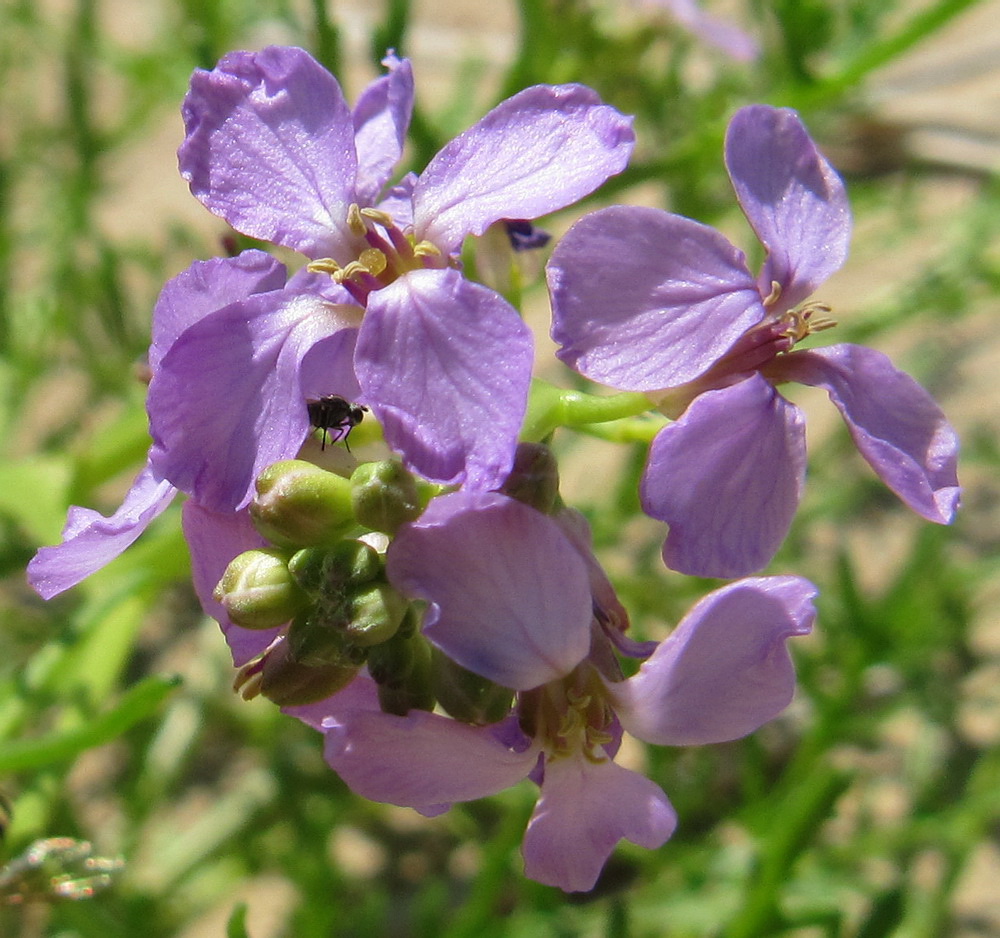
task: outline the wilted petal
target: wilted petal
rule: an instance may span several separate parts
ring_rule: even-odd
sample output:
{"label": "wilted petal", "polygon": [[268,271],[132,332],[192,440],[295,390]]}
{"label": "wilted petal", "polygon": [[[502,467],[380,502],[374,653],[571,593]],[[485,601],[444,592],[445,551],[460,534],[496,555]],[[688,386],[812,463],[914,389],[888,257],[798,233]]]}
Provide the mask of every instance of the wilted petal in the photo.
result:
{"label": "wilted petal", "polygon": [[682,573],[699,576],[736,577],[756,572],[768,563],[784,539],[801,496],[806,471],[804,421],[800,411],[779,395],[762,377],[755,375],[733,386],[704,393],[694,400],[679,420],[661,430],[652,443],[640,490],[644,512],[671,525],[662,555],[667,566]]}
{"label": "wilted petal", "polygon": [[157,472],[210,509],[237,510],[249,501],[256,476],[269,464],[296,454],[310,426],[300,376],[301,360],[317,342],[356,324],[357,309],[332,305],[311,296],[275,290],[232,305],[204,318],[183,333],[166,354],[151,384],[147,404],[154,443],[152,463]]}
{"label": "wilted petal", "polygon": [[537,760],[537,749],[515,752],[499,743],[491,727],[479,727],[461,723],[440,715],[414,710],[404,717],[360,709],[337,713],[334,724],[325,729],[325,755],[329,764],[355,793],[373,801],[426,809],[439,805],[489,796],[515,784],[526,776]]}
{"label": "wilted petal", "polygon": [[387,575],[394,586],[411,596],[421,597],[433,604],[425,616],[424,634],[460,665],[501,685],[522,691],[566,675],[587,654],[592,613],[587,568],[576,550],[551,519],[521,503],[498,494],[458,492],[434,499],[420,520],[401,529],[387,551]]}
{"label": "wilted petal", "polygon": [[701,600],[631,679],[616,683],[605,682],[625,731],[651,744],[684,746],[723,742],[744,736],[779,714],[791,702],[795,686],[794,669],[785,645],[786,638],[809,633],[816,614],[812,603],[817,591],[811,583],[795,576],[753,578],[728,585]]}
{"label": "wilted petal", "polygon": [[625,168],[635,142],[630,119],[603,103],[594,91],[581,85],[539,86],[528,88],[501,103],[472,127],[451,141],[435,156],[420,177],[414,193],[414,213],[418,237],[429,239],[447,252],[456,252],[466,234],[481,235],[489,225],[503,218],[534,219],[576,202]]}
{"label": "wilted petal", "polygon": [[153,520],[169,506],[177,491],[172,485],[156,476],[147,464],[137,477],[117,511],[108,518],[91,509],[70,506],[60,545],[40,548],[27,566],[27,581],[42,598],[48,599],[76,585],[118,556],[136,540]]}
{"label": "wilted petal", "polygon": [[958,439],[956,433],[928,392],[910,376],[894,367],[885,354],[850,343],[788,354],[775,363],[789,380],[825,388],[842,415],[859,450],[882,480],[913,510],[932,522],[951,523],[961,497],[957,476]]}
{"label": "wilted petal", "polygon": [[387,443],[402,455],[410,468],[430,479],[444,483],[460,482],[486,489],[497,487],[509,472],[527,401],[533,354],[531,332],[511,306],[493,291],[465,279],[457,270],[416,270],[371,295],[358,340],[355,363],[365,400],[381,420]]}
{"label": "wilted petal", "polygon": [[413,108],[414,90],[412,68],[408,60],[401,60],[391,53],[381,62],[390,72],[369,85],[361,95],[353,111],[353,120],[358,163],[356,197],[360,205],[372,206],[388,181],[401,156]]}
{"label": "wilted petal", "polygon": [[848,202],[842,181],[814,144],[794,110],[758,105],[741,108],[729,123],[725,151],[728,170],[744,213],[769,253],[759,280],[762,295],[770,294],[772,282],[778,282],[783,292],[774,310],[786,310],[803,301],[846,260],[851,227]]}
{"label": "wilted petal", "polygon": [[557,354],[567,365],[590,378],[616,388],[635,391],[650,391],[676,386],[699,376],[765,315],[754,279],[747,269],[744,256],[717,231],[686,218],[648,207],[616,206],[586,216],[569,230],[555,249],[546,270],[553,307],[552,337],[561,347]]}
{"label": "wilted petal", "polygon": [[265,546],[267,542],[257,533],[247,512],[216,512],[206,509],[194,502],[186,501],[182,511],[182,524],[191,557],[193,586],[205,613],[219,622],[237,667],[246,663],[265,651],[281,629],[251,630],[237,626],[230,621],[223,607],[213,596],[213,591],[221,579],[230,561],[243,552]]}
{"label": "wilted petal", "polygon": [[262,250],[248,250],[232,258],[213,258],[206,261],[197,261],[166,283],[155,305],[152,326],[152,341],[149,351],[149,364],[153,371],[157,371],[161,358],[183,331],[208,314],[254,294],[276,290],[284,287],[286,272],[284,265]]}
{"label": "wilted petal", "polygon": [[525,861],[525,875],[532,879],[568,891],[587,891],[593,887],[605,862],[618,842],[623,838],[648,849],[658,848],[672,835],[677,823],[676,813],[662,790],[652,781],[609,760],[594,764],[582,757],[546,760],[541,796],[527,829],[522,849]]}
{"label": "wilted petal", "polygon": [[291,47],[269,47],[260,52],[234,52],[224,57],[212,71],[195,70],[182,110],[188,135],[178,152],[181,174],[190,184],[193,195],[242,233],[294,248],[312,257],[335,255],[338,246],[352,241],[346,222],[348,205],[353,202],[357,164],[352,117],[337,81],[305,51]]}

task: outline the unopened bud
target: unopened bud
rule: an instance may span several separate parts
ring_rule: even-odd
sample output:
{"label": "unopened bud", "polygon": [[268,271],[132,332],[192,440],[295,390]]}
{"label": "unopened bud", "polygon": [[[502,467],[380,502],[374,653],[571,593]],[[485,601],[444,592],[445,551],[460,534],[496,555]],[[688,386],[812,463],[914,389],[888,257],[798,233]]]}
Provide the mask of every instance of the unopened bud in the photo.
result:
{"label": "unopened bud", "polygon": [[480,725],[485,725],[497,722],[509,714],[514,694],[513,690],[498,685],[479,675],[460,666],[437,649],[432,649],[432,685],[436,699],[448,714],[461,722]]}
{"label": "unopened bud", "polygon": [[389,640],[397,631],[407,610],[408,601],[384,580],[363,586],[345,597],[347,607],[346,616],[345,635],[352,644],[367,647],[378,645]]}
{"label": "unopened bud", "polygon": [[347,663],[310,667],[294,659],[287,641],[283,641],[270,650],[260,671],[259,693],[280,706],[293,706],[317,702],[331,696],[346,686],[358,673],[359,665]]}
{"label": "unopened bud", "polygon": [[285,558],[279,551],[268,549],[257,549],[242,553],[231,561],[213,593],[214,598],[222,604],[232,622],[244,628],[253,629],[267,629],[282,625],[292,619],[306,604],[307,598],[289,572]]}
{"label": "unopened bud", "polygon": [[265,469],[256,480],[256,494],[248,509],[258,531],[271,542],[280,546],[309,546],[335,543],[357,527],[351,505],[351,486],[348,480],[303,460],[286,460],[274,464]]}
{"label": "unopened bud", "polygon": [[359,540],[347,539],[339,542],[331,548],[311,547],[299,551],[289,560],[288,569],[301,587],[311,593],[327,593],[336,592],[371,581],[382,573],[383,563],[377,551],[369,545]]}
{"label": "unopened bud", "polygon": [[371,530],[394,535],[402,524],[416,519],[423,512],[416,481],[398,460],[385,460],[379,462],[365,463],[357,468],[351,478],[353,509],[358,522]]}
{"label": "unopened bud", "polygon": [[431,654],[429,645],[422,635],[416,634],[408,638],[396,638],[371,650],[369,661],[369,672],[378,684],[378,698],[383,712],[399,715],[404,715],[412,709],[432,710],[435,703],[431,680]]}
{"label": "unopened bud", "polygon": [[517,445],[513,467],[500,490],[504,494],[530,506],[543,513],[550,514],[555,507],[559,486],[558,466],[552,450],[546,444],[522,442]]}

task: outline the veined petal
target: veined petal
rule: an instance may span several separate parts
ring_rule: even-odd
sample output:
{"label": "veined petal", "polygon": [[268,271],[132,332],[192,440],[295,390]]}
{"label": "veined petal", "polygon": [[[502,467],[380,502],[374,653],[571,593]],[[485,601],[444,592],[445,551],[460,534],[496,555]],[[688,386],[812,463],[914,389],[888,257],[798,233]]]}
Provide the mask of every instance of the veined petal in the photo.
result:
{"label": "veined petal", "polygon": [[527,401],[533,357],[533,337],[514,309],[495,292],[465,279],[457,270],[427,270],[412,271],[385,288],[371,294],[359,335],[355,360],[364,400],[381,420],[388,445],[401,454],[409,467],[429,479],[446,483],[461,482],[485,489],[497,488],[509,472]]}
{"label": "veined petal", "polygon": [[800,410],[780,396],[763,378],[756,374],[734,385],[704,393],[694,400],[678,421],[663,428],[653,441],[639,491],[645,513],[671,525],[662,555],[668,567],[691,576],[736,577],[756,572],[769,562],[785,537],[801,495],[806,467],[804,421]]}
{"label": "veined petal", "polygon": [[136,478],[121,505],[113,515],[106,517],[91,509],[75,506],[70,506],[60,544],[39,549],[27,566],[28,583],[43,599],[48,599],[76,585],[125,551],[169,505],[177,493],[175,488],[152,472],[148,463]]}
{"label": "veined petal", "polygon": [[605,682],[624,730],[651,744],[684,746],[722,742],[745,736],[779,714],[791,702],[795,687],[794,669],[784,642],[791,636],[808,634],[816,615],[812,601],[818,591],[811,583],[795,576],[752,578],[727,585],[703,598],[642,666],[637,674],[623,682]]}
{"label": "veined petal", "polygon": [[152,324],[152,340],[149,352],[149,365],[155,373],[162,357],[183,331],[208,314],[255,294],[280,289],[285,285],[286,267],[264,251],[247,250],[235,257],[213,258],[206,261],[197,261],[166,283],[155,305]]}
{"label": "veined petal", "polygon": [[152,466],[165,478],[209,508],[222,511],[238,509],[249,502],[256,476],[269,464],[296,454],[310,426],[299,372],[302,359],[316,342],[356,323],[357,310],[282,290],[258,295],[219,310],[185,331],[164,357],[151,383],[147,402],[153,439]]}
{"label": "veined petal", "polygon": [[337,80],[305,51],[290,47],[269,47],[260,52],[234,52],[224,57],[213,71],[195,70],[182,110],[187,136],[178,153],[181,174],[190,184],[192,193],[211,211],[245,234],[294,248],[312,257],[337,255],[337,247],[352,240],[346,224],[348,206],[353,202],[357,164],[352,117]]}
{"label": "veined petal", "polygon": [[280,629],[250,630],[237,626],[230,621],[222,605],[214,597],[213,592],[231,560],[245,551],[265,546],[267,542],[257,533],[247,512],[213,512],[191,501],[186,501],[182,511],[182,525],[191,556],[193,585],[204,612],[219,622],[233,657],[234,665],[241,666],[263,652],[279,633]]}
{"label": "veined petal", "polygon": [[851,225],[848,201],[842,181],[818,150],[794,110],[755,105],[739,109],[729,124],[725,149],[727,167],[743,211],[769,253],[759,280],[761,295],[768,296],[773,281],[779,284],[782,291],[773,311],[789,310],[812,294],[815,288],[841,267],[847,257]]}
{"label": "veined petal", "polygon": [[501,103],[472,127],[451,141],[435,156],[420,177],[414,193],[414,213],[417,237],[430,240],[447,252],[456,252],[466,234],[481,235],[491,224],[503,218],[534,219],[576,202],[625,168],[635,142],[630,119],[604,104],[593,90],[580,85],[541,85],[528,88]]}
{"label": "veined petal", "polygon": [[728,350],[746,330],[765,317],[754,279],[747,269],[744,256],[717,231],[686,218],[647,207],[616,206],[587,215],[569,230],[555,249],[546,270],[553,307],[552,337],[561,347],[557,354],[567,365],[590,378],[618,389],[649,391],[680,385],[700,375]]}
{"label": "veined petal", "polygon": [[353,110],[353,120],[358,163],[356,194],[359,205],[373,206],[401,157],[407,131],[413,110],[414,86],[411,63],[405,59],[401,60],[391,53],[381,62],[388,70],[388,74],[371,83],[361,95]]}
{"label": "veined petal", "polygon": [[476,727],[436,714],[415,710],[404,717],[359,709],[337,713],[334,724],[325,729],[325,755],[329,764],[354,792],[373,801],[425,809],[458,801],[467,801],[494,794],[525,778],[537,760],[537,748],[518,752],[507,748],[498,741],[491,727]]}
{"label": "veined petal", "polygon": [[910,508],[930,521],[946,524],[952,521],[961,496],[957,475],[958,438],[954,430],[928,392],[910,376],[894,367],[885,355],[872,349],[848,343],[796,352],[775,361],[782,377],[825,389],[843,417],[859,451],[883,481]]}
{"label": "veined petal", "polygon": [[424,634],[458,664],[503,686],[523,691],[565,675],[583,659],[589,649],[592,612],[587,568],[578,552],[552,520],[524,504],[496,493],[472,493],[463,491],[435,498],[418,521],[401,529],[387,551],[386,569],[391,583],[406,594],[426,599],[432,604],[424,619]]}
{"label": "veined petal", "polygon": [[534,880],[571,892],[590,890],[595,884],[605,862],[619,841],[625,839],[648,849],[660,847],[672,835],[677,823],[676,813],[662,790],[646,777],[626,769],[609,760],[593,763],[580,756],[547,760],[540,798],[526,831],[522,850],[525,862],[525,875]]}

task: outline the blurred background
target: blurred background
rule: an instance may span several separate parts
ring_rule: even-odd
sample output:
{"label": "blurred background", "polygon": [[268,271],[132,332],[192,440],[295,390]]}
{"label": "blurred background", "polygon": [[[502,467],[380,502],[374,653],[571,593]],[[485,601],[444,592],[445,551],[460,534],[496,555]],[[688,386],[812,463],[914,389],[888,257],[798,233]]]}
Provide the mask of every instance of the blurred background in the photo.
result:
{"label": "blurred background", "polygon": [[[0,936],[327,938],[331,936],[857,936],[1000,936],[1000,583],[996,563],[1000,541],[1000,340],[1000,3],[995,0],[707,0],[703,7],[759,44],[756,60],[737,60],[654,0],[369,0],[0,0],[0,783],[1,803]],[[413,58],[418,94],[407,165],[419,170],[443,143],[513,91],[538,82],[583,81],[635,120],[639,143],[632,166],[585,203],[542,224],[557,235],[586,210],[619,201],[657,205],[717,226],[756,255],[721,162],[724,127],[733,110],[752,101],[795,107],[848,184],[856,223],[851,259],[820,291],[841,325],[823,340],[861,342],[883,350],[933,391],[963,438],[964,506],[953,529],[916,519],[871,475],[824,395],[804,388],[794,398],[809,412],[810,478],[797,525],[768,572],[805,574],[822,589],[817,634],[794,648],[802,687],[789,712],[748,740],[694,750],[628,750],[622,757],[661,783],[682,818],[677,835],[659,852],[620,846],[593,894],[573,897],[522,879],[518,845],[536,793],[529,784],[432,819],[353,798],[322,760],[320,737],[261,699],[246,703],[231,692],[232,662],[215,622],[205,621],[191,590],[176,509],[160,519],[127,554],[73,591],[45,604],[24,583],[24,567],[39,545],[57,542],[70,503],[113,512],[148,448],[140,375],[153,303],[163,283],[194,260],[220,254],[229,231],[190,195],[176,168],[181,103],[192,68],[211,68],[227,50],[302,45],[336,73],[353,101],[389,47]],[[642,637],[663,638],[693,601],[718,584],[668,573],[659,559],[663,528],[640,514],[634,490],[645,452],[635,442],[558,434],[565,499],[588,513],[598,548]],[[541,257],[525,259],[524,313],[538,333],[538,373],[566,387],[576,380],[551,357]]]}

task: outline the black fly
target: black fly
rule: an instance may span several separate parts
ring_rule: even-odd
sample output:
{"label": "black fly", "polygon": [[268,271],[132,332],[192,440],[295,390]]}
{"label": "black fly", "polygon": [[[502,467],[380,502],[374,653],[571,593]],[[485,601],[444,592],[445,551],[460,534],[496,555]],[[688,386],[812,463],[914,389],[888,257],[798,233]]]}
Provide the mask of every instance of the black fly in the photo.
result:
{"label": "black fly", "polygon": [[340,396],[330,395],[319,399],[306,401],[310,423],[323,432],[321,449],[325,450],[328,433],[333,443],[343,440],[349,452],[350,450],[347,439],[352,429],[362,422],[367,406],[352,403]]}

